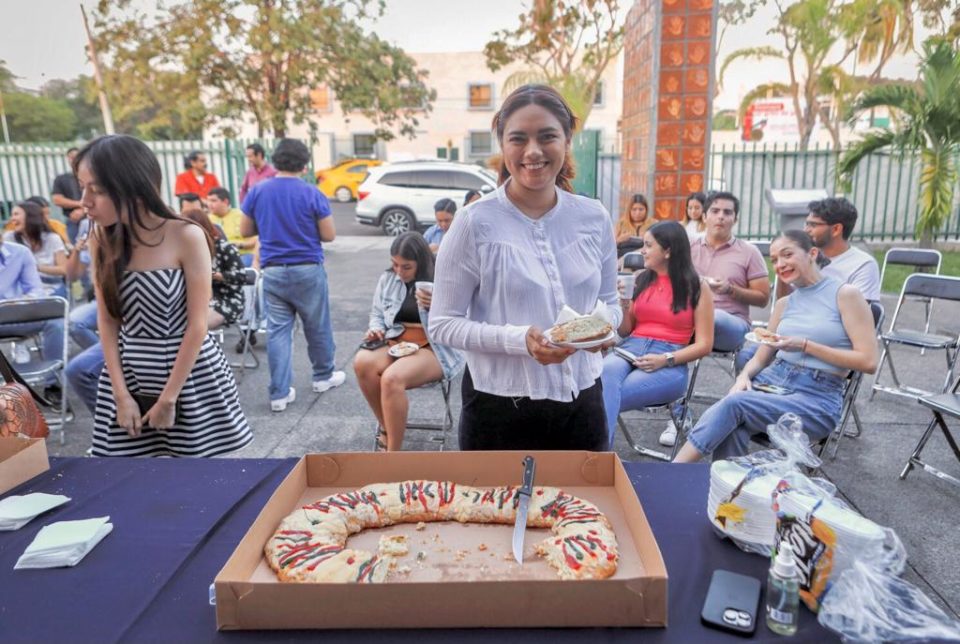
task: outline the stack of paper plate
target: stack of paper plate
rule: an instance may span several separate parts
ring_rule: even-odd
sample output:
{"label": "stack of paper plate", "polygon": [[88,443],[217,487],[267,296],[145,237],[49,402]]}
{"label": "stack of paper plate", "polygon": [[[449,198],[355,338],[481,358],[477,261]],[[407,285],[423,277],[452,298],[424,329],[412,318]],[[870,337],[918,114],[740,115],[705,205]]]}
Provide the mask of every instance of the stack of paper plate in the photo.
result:
{"label": "stack of paper plate", "polygon": [[[754,551],[769,553],[774,546],[776,531],[776,515],[772,508],[772,495],[781,478],[780,474],[763,473],[726,460],[712,463],[707,513],[712,523],[722,533],[741,542],[755,545]],[[742,482],[742,487],[734,494]]]}

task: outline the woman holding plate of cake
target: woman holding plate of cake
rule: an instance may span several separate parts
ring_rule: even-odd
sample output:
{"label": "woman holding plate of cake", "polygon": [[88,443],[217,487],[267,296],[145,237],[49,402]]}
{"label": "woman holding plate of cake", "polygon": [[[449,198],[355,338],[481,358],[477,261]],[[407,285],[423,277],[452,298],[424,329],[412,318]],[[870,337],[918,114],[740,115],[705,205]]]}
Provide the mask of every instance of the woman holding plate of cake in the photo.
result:
{"label": "woman holding plate of cake", "polygon": [[540,85],[524,85],[509,95],[492,121],[502,152],[499,189],[491,196],[475,203],[455,219],[438,253],[430,326],[434,341],[464,351],[468,365],[463,378],[459,434],[461,449],[606,449],[607,436],[600,380],[602,360],[599,350],[613,342],[588,343],[586,351],[551,343],[544,334],[565,307],[583,315],[594,311],[615,329],[621,320],[616,284],[616,246],[608,212],[598,201],[573,194],[570,182],[574,175],[570,145],[578,120],[555,89]]}

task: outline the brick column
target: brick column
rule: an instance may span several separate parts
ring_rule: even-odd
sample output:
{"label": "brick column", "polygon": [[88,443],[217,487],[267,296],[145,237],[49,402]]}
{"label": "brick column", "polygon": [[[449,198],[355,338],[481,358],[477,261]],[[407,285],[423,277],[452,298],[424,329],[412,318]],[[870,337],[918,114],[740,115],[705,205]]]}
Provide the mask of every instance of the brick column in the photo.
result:
{"label": "brick column", "polygon": [[651,203],[655,219],[679,219],[683,211],[685,198],[689,193],[704,190],[709,146],[713,84],[713,45],[716,22],[716,0],[637,0],[628,14],[625,41],[622,134],[621,212],[634,192],[644,193]]}

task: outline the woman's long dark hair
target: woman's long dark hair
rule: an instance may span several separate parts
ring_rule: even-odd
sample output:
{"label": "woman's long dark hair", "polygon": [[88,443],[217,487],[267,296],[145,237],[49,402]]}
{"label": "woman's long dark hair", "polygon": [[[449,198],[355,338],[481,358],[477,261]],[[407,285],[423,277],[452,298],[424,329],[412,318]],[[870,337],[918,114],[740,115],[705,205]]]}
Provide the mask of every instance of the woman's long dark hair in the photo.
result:
{"label": "woman's long dark hair", "polygon": [[[492,127],[502,148],[505,124],[511,115],[518,110],[529,105],[537,105],[547,110],[557,118],[561,125],[567,140],[567,152],[562,166],[556,178],[556,185],[567,192],[573,192],[572,181],[576,174],[570,147],[570,143],[579,121],[563,98],[554,88],[545,85],[529,84],[515,89],[504,101],[500,109],[493,117]],[[498,184],[502,185],[510,176],[505,163],[501,158]]]}
{"label": "woman's long dark hair", "polygon": [[23,210],[25,214],[23,232],[14,232],[14,238],[17,243],[26,246],[35,252],[41,248],[43,243],[43,234],[46,232],[53,232],[43,217],[43,208],[35,202],[31,201],[25,201],[17,204],[17,207]]}
{"label": "woman's long dark hair", "polygon": [[[668,272],[673,294],[672,310],[675,315],[688,307],[694,309],[698,305],[700,294],[700,279],[692,263],[690,251],[690,242],[682,225],[675,221],[663,221],[655,224],[647,231],[665,251],[669,251]],[[655,271],[645,270],[638,276],[635,290],[634,299],[656,281],[657,275]]]}
{"label": "woman's long dark hair", "polygon": [[[104,303],[110,315],[119,320],[122,316],[122,304],[119,293],[119,286],[132,255],[133,241],[147,246],[138,230],[151,230],[144,220],[144,214],[149,212],[165,220],[188,221],[175,214],[162,199],[160,191],[162,176],[160,165],[151,150],[141,140],[125,135],[106,135],[93,140],[83,147],[74,159],[74,173],[86,163],[97,183],[109,196],[120,218],[125,212],[129,223],[119,220],[111,226],[94,226],[94,234],[97,241],[96,265],[96,279],[100,285]],[[211,258],[214,251],[210,246]]]}
{"label": "woman's long dark hair", "polygon": [[417,271],[413,281],[433,281],[435,262],[434,257],[427,242],[420,232],[410,231],[397,236],[392,243],[390,249],[391,256],[399,256],[406,260],[417,262]]}

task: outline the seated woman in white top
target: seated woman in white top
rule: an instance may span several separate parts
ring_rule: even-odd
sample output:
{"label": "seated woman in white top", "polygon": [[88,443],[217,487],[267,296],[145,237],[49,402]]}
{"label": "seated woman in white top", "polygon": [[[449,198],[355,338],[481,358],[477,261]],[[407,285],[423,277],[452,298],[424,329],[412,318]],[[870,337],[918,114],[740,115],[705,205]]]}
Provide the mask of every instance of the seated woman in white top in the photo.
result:
{"label": "seated woman in white top", "polygon": [[607,439],[601,385],[602,359],[598,347],[591,352],[553,346],[542,332],[552,325],[565,305],[580,313],[590,313],[600,300],[614,329],[622,319],[616,284],[616,247],[609,215],[598,201],[571,193],[570,141],[578,120],[559,94],[550,87],[529,84],[516,90],[505,101],[492,122],[503,157],[498,190],[458,215],[439,250],[429,328],[435,342],[465,351],[467,366],[463,379],[459,434],[461,449],[606,449]]}
{"label": "seated woman in white top", "polygon": [[28,247],[34,256],[46,293],[55,296],[66,297],[66,288],[64,280],[67,263],[65,246],[62,239],[45,223],[42,206],[25,200],[14,207],[11,216],[14,230],[4,233],[3,240]]}

